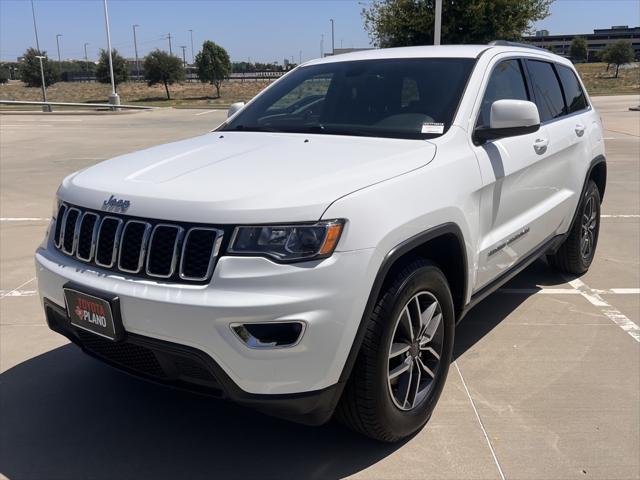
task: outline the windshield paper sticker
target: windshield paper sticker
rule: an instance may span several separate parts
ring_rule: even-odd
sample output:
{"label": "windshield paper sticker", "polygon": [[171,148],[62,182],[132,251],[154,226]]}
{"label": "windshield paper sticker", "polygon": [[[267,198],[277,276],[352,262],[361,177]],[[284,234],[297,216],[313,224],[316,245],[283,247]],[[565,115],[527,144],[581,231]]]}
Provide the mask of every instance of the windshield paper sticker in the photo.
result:
{"label": "windshield paper sticker", "polygon": [[422,124],[421,133],[424,134],[442,134],[444,130],[444,124],[442,123],[432,123],[426,122]]}

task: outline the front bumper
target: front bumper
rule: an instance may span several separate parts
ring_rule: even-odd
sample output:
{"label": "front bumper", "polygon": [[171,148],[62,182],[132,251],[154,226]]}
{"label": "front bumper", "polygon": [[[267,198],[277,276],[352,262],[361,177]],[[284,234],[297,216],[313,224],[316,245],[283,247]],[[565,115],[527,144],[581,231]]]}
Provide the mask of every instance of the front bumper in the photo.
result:
{"label": "front bumper", "polygon": [[67,337],[89,355],[136,376],[175,387],[230,400],[268,414],[308,425],[319,425],[329,420],[339,400],[341,389],[337,384],[322,390],[297,394],[264,395],[247,393],[240,389],[210,357],[198,349],[135,334],[128,333],[122,342],[114,342],[72,326],[65,310],[44,298],[44,305],[46,320],[51,329]]}
{"label": "front bumper", "polygon": [[[208,357],[239,391],[249,395],[294,395],[322,391],[338,383],[362,316],[375,272],[370,271],[372,250],[337,252],[328,259],[304,264],[280,265],[263,258],[243,257],[221,257],[209,285],[183,285],[128,278],[118,274],[98,270],[58,252],[49,242],[36,251],[36,268],[40,297],[53,305],[64,310],[63,284],[70,282],[119,296],[123,325],[128,338],[144,337],[194,349]],[[251,349],[239,340],[230,327],[231,323],[302,320],[306,323],[306,330],[300,342],[293,347],[269,350]]]}

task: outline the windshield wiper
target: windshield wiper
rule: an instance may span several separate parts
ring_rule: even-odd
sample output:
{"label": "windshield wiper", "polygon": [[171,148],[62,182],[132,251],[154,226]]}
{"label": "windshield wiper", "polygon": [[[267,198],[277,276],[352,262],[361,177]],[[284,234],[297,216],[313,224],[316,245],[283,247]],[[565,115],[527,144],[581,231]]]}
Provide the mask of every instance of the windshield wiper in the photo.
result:
{"label": "windshield wiper", "polygon": [[231,130],[237,131],[260,132],[278,132],[282,130],[280,130],[275,128],[262,126],[253,126],[237,125]]}

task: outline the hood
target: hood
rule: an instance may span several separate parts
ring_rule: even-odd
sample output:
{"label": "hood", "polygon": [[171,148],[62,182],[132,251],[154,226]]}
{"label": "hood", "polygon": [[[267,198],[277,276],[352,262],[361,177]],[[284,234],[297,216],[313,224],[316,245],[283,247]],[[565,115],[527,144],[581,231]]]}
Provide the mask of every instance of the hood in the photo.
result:
{"label": "hood", "polygon": [[199,137],[159,146],[113,158],[67,177],[59,190],[59,196],[65,201],[89,208],[102,209],[104,201],[113,196],[131,203],[127,215],[161,219],[222,224],[316,221],[333,201],[352,192],[423,166],[431,161],[435,153],[435,146],[427,141],[345,136],[250,132],[219,132],[209,133]]}

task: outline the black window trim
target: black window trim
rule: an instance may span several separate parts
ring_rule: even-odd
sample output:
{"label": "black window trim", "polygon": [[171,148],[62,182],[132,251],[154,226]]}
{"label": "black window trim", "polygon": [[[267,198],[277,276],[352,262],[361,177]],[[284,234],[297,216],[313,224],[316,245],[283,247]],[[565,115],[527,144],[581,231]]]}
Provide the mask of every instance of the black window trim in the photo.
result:
{"label": "black window trim", "polygon": [[478,123],[480,116],[482,107],[482,103],[486,94],[486,91],[496,68],[503,62],[515,60],[519,63],[521,72],[526,87],[528,100],[535,103],[534,98],[533,89],[528,76],[528,72],[524,60],[527,58],[520,55],[511,56],[500,58],[493,66],[487,77],[486,83],[483,85],[482,94],[477,97],[480,98],[480,103],[477,110],[473,124],[473,128],[469,129],[472,137],[474,130],[478,127]]}
{"label": "black window trim", "polygon": [[[525,61],[528,79],[531,81],[531,85],[533,85],[528,68],[529,61],[536,61],[551,64],[555,77],[559,84],[562,95],[564,106],[564,111],[568,112],[568,108],[565,90],[556,67],[561,64],[552,60],[545,59],[534,57],[525,57]],[[576,77],[585,97],[587,103],[587,107],[578,111],[570,113],[565,113],[555,118],[545,121],[541,121],[541,126],[546,125],[578,115],[582,114],[592,109],[591,105],[583,85],[577,74]],[[532,88],[534,101],[538,106],[538,103],[535,99],[535,89]],[[571,72],[575,75],[575,72]]]}
{"label": "black window trim", "polygon": [[569,109],[565,90],[564,85],[560,76],[560,72],[559,67],[567,68],[575,78],[581,91],[584,96],[587,106],[581,109],[574,112],[568,113],[563,116],[570,116],[575,114],[582,113],[591,109],[591,105],[585,89],[579,76],[572,68],[558,63],[554,63],[554,68],[556,72],[556,75],[560,83],[561,89],[563,91],[563,95],[565,99],[565,102],[567,113]]}

